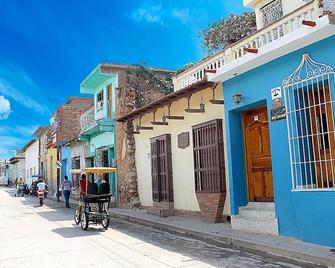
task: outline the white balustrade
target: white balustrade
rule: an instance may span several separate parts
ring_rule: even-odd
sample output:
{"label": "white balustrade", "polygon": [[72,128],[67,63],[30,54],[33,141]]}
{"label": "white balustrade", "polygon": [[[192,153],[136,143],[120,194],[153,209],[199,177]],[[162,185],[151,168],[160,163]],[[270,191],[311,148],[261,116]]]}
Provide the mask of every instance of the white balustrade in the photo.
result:
{"label": "white balustrade", "polygon": [[258,49],[272,42],[289,34],[302,27],[307,27],[302,24],[303,20],[315,21],[322,13],[321,9],[318,6],[318,1],[314,0],[293,12],[286,15],[280,19],[270,24],[227,48],[223,51],[215,55],[205,59],[196,65],[186,70],[174,78],[174,85],[175,91],[181,89],[198,82],[204,79],[206,74],[205,70],[215,70],[220,68],[224,65],[247,55],[246,48],[254,48]]}

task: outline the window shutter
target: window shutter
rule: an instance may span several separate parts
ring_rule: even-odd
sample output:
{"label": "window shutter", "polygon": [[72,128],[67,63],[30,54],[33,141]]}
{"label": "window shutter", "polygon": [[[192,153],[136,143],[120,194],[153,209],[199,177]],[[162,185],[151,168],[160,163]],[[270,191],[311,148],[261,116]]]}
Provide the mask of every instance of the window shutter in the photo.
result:
{"label": "window shutter", "polygon": [[153,200],[157,202],[164,201],[173,202],[173,185],[172,168],[171,145],[171,138],[170,134],[160,136],[151,139],[151,150],[152,178],[152,182]]}
{"label": "window shutter", "polygon": [[222,119],[217,119],[193,127],[193,139],[194,161],[195,183],[196,192],[226,192],[225,175],[225,169],[223,137],[222,123]]}

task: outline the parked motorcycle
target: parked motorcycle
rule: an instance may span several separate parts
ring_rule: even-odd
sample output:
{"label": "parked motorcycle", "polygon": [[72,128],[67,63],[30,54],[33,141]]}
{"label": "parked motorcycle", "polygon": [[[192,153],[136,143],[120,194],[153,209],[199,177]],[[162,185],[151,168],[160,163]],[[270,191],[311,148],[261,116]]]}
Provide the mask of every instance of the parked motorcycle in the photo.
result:
{"label": "parked motorcycle", "polygon": [[37,190],[37,183],[39,182],[34,181],[36,182],[33,182],[29,190],[29,195],[33,196],[37,196],[38,195]]}

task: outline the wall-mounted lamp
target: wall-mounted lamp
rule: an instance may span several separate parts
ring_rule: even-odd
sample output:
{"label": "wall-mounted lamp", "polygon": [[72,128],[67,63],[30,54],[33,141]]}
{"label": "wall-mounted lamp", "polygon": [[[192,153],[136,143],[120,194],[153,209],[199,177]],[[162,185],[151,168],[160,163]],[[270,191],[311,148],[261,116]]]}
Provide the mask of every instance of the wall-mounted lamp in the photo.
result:
{"label": "wall-mounted lamp", "polygon": [[233,96],[233,101],[236,105],[237,104],[241,103],[242,99],[242,95],[239,93],[235,93]]}
{"label": "wall-mounted lamp", "polygon": [[167,121],[167,119],[165,113],[162,117],[162,122],[166,123]]}
{"label": "wall-mounted lamp", "polygon": [[202,101],[200,104],[200,109],[201,113],[204,113],[205,111],[205,103]]}

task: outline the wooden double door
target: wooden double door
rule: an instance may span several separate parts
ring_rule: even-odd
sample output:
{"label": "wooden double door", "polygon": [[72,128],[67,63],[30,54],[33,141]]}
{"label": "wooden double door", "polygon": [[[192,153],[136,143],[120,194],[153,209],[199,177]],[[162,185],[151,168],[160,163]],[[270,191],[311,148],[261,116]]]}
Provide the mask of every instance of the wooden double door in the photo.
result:
{"label": "wooden double door", "polygon": [[153,201],[158,202],[173,202],[173,186],[172,169],[171,146],[171,138],[170,134],[166,134],[150,139],[151,147],[151,163],[152,185]]}
{"label": "wooden double door", "polygon": [[272,164],[270,144],[270,139],[268,119],[267,111],[266,107],[260,107],[243,113],[244,136],[247,176],[247,180],[249,201],[255,202],[273,202],[274,199],[272,168]]}

